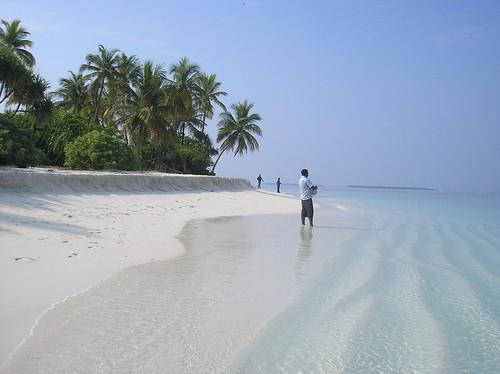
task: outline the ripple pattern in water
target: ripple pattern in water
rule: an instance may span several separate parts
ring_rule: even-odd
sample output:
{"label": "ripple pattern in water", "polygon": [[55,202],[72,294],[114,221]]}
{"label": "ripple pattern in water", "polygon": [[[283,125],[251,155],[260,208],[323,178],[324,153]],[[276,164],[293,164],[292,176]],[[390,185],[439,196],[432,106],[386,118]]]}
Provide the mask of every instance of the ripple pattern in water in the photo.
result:
{"label": "ripple pattern in water", "polygon": [[91,373],[337,373],[390,373],[500,373],[500,272],[500,226],[491,220],[457,217],[453,214],[431,214],[425,207],[363,202],[348,212],[335,211],[325,199],[316,219],[321,224],[313,229],[298,227],[296,217],[280,216],[239,217],[192,221],[180,235],[187,248],[187,254],[173,260],[134,267],[121,272],[87,292],[70,299],[45,315],[34,334],[9,361],[3,372],[58,373],[76,372]]}

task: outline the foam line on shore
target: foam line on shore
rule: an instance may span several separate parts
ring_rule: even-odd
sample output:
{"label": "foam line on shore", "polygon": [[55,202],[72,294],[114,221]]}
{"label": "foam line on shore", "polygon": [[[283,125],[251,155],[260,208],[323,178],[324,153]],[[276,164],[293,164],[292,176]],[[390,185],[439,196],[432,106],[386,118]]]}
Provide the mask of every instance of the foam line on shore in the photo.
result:
{"label": "foam line on shore", "polygon": [[72,294],[64,297],[63,299],[54,302],[37,317],[34,322],[28,333],[15,348],[7,357],[4,361],[0,363],[0,369],[5,367],[10,359],[14,356],[25,343],[34,333],[42,318],[49,312],[55,308],[60,304],[65,302],[69,299],[77,296],[89,291],[89,290],[108,279],[112,277],[116,273],[113,273],[104,278],[97,281],[91,284],[87,287]]}
{"label": "foam line on shore", "polygon": [[114,191],[134,192],[149,191],[161,191],[166,192],[183,191],[239,191],[253,189],[248,179],[198,175],[169,174],[156,172],[140,172],[82,171],[36,168],[19,169],[7,167],[8,168],[0,168],[0,189],[6,190],[34,192],[56,192],[60,193]]}

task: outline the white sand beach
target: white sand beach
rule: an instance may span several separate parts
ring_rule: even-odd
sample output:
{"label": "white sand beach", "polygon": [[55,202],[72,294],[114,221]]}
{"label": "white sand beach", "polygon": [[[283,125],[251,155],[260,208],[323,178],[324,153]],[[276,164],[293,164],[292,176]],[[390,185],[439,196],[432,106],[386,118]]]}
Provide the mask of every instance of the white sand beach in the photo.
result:
{"label": "white sand beach", "polygon": [[85,290],[115,273],[130,266],[172,258],[183,253],[183,247],[177,236],[188,221],[203,218],[260,214],[276,214],[298,212],[297,201],[291,197],[255,191],[247,180],[215,177],[176,175],[148,173],[77,172],[41,169],[22,169],[2,168],[0,173],[0,329],[2,336],[0,343],[0,362],[4,362],[30,335],[43,314],[68,297]]}

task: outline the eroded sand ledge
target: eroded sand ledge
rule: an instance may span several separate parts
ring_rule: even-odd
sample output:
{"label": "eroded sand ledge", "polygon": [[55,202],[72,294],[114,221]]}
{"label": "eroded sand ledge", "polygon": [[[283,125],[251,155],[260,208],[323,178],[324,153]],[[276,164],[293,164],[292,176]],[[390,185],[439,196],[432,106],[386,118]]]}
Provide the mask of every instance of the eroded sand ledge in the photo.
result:
{"label": "eroded sand ledge", "polygon": [[15,168],[0,168],[0,189],[7,190],[38,192],[67,192],[124,191],[128,192],[149,191],[158,191],[167,192],[178,191],[182,192],[193,191],[239,190],[253,189],[250,183],[247,179],[212,176],[169,174],[154,172],[107,172],[64,170],[40,168],[19,169]]}
{"label": "eroded sand ledge", "polygon": [[1,168],[0,173],[0,231],[1,239],[0,262],[0,329],[2,336],[0,343],[0,363],[5,361],[9,355],[29,334],[38,317],[56,303],[129,266],[166,259],[182,254],[184,248],[176,238],[188,220],[225,216],[297,212],[298,207],[295,199],[256,192],[247,180],[232,178],[144,173],[87,172],[38,169]]}

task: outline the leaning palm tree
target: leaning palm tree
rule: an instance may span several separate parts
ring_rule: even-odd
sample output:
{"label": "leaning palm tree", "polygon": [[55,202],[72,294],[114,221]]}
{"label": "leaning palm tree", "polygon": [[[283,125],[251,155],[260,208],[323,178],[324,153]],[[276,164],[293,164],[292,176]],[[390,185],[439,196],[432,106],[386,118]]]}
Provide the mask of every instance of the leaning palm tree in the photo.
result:
{"label": "leaning palm tree", "polygon": [[117,68],[119,60],[118,50],[116,49],[106,50],[104,46],[99,45],[99,49],[98,54],[88,54],[86,57],[86,63],[81,66],[80,71],[83,72],[85,71],[89,73],[83,77],[87,79],[92,79],[93,81],[91,88],[95,96],[94,99],[94,116],[93,123],[97,123],[99,116],[100,107],[103,94],[107,83],[115,79],[117,72]]}
{"label": "leaning palm tree", "polygon": [[257,140],[254,135],[262,136],[262,131],[257,123],[262,119],[260,115],[256,113],[250,114],[251,110],[255,104],[248,103],[246,99],[243,103],[232,104],[231,108],[235,115],[227,111],[220,114],[220,120],[218,124],[218,132],[216,141],[221,144],[219,148],[219,154],[212,168],[211,173],[214,173],[215,168],[220,158],[225,151],[234,151],[234,156],[239,155],[241,156],[249,150],[252,152],[259,149],[259,145]]}
{"label": "leaning palm tree", "polygon": [[32,48],[33,42],[26,38],[31,34],[25,28],[21,26],[21,21],[16,19],[10,23],[4,20],[1,20],[0,33],[0,44],[14,51],[17,56],[26,64],[30,67],[35,64],[35,57],[25,48]]}
{"label": "leaning palm tree", "polygon": [[220,100],[220,96],[225,96],[228,94],[225,92],[220,90],[221,83],[216,80],[216,75],[214,74],[208,75],[202,74],[198,76],[199,95],[198,97],[199,101],[199,105],[203,114],[202,117],[202,127],[201,132],[204,133],[204,129],[206,122],[207,118],[212,119],[214,112],[214,108],[213,103],[217,104],[220,108],[221,107],[225,112],[227,109],[224,104]]}
{"label": "leaning palm tree", "polygon": [[58,103],[61,108],[67,109],[73,112],[80,113],[84,108],[88,99],[88,85],[87,81],[81,73],[76,74],[69,70],[70,78],[62,78],[60,81],[60,87],[55,93],[62,98]]}

